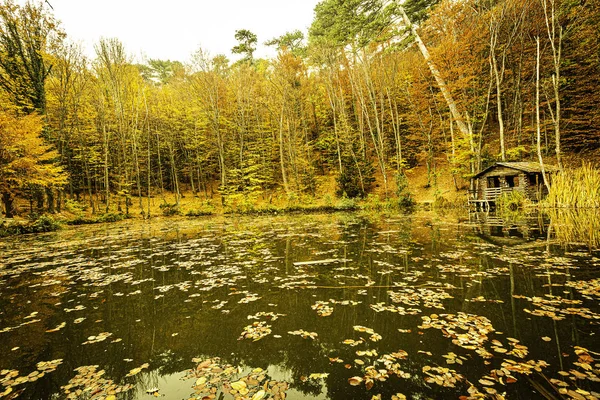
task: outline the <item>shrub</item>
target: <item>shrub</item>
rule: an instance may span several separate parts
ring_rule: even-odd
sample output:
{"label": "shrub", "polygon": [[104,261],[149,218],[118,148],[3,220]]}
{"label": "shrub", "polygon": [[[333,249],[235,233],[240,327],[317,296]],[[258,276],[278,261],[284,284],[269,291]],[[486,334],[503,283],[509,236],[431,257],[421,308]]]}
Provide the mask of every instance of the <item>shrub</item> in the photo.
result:
{"label": "shrub", "polygon": [[100,223],[105,222],[117,222],[125,219],[126,215],[119,213],[110,213],[110,212],[100,216],[95,220]]}
{"label": "shrub", "polygon": [[51,216],[44,214],[28,225],[31,233],[52,232],[61,229],[61,224]]}
{"label": "shrub", "polygon": [[51,232],[56,231],[62,228],[61,224],[51,216],[44,214],[29,222],[9,222],[3,221],[0,225],[0,237],[12,235],[35,233]]}
{"label": "shrub", "polygon": [[433,204],[433,208],[438,210],[450,208],[451,204],[447,199],[442,196],[436,196],[434,201]]}
{"label": "shrub", "polygon": [[65,209],[73,214],[77,215],[81,215],[87,210],[87,206],[75,200],[69,199],[68,198],[65,202]]}
{"label": "shrub", "polygon": [[175,203],[171,204],[172,203],[164,203],[159,206],[159,207],[162,211],[163,215],[168,216],[181,215],[181,212],[179,208],[179,205]]}
{"label": "shrub", "polygon": [[496,199],[496,208],[499,210],[507,210],[514,211],[523,208],[527,202],[527,198],[525,194],[520,191],[514,190],[508,193],[504,193]]}
{"label": "shrub", "polygon": [[409,208],[414,206],[414,200],[412,197],[412,195],[408,189],[408,180],[406,176],[403,172],[400,172],[395,175],[396,189],[396,193],[398,200],[398,206],[403,207]]}
{"label": "shrub", "polygon": [[66,222],[70,225],[82,225],[99,223],[110,222],[115,222],[123,220],[127,218],[126,214],[118,213],[109,213],[111,212],[94,217],[87,217],[83,215],[78,215],[74,218]]}
{"label": "shrub", "polygon": [[338,210],[353,210],[357,209],[357,202],[353,199],[352,199],[345,196],[341,198],[340,198],[334,207]]}

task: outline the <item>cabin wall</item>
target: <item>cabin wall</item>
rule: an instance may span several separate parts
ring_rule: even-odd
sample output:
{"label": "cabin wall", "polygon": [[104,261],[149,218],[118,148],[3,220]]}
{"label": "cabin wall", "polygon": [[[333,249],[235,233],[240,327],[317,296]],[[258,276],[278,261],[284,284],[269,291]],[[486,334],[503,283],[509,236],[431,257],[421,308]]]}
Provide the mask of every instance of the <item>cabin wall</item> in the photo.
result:
{"label": "cabin wall", "polygon": [[[539,201],[540,191],[540,186],[544,189],[542,176],[538,173],[527,173],[515,169],[500,166],[492,169],[477,179],[477,186],[476,199],[485,199],[485,191],[490,187],[488,184],[488,178],[498,178],[499,182],[501,188],[509,188],[510,186],[506,178],[512,176],[517,178],[518,182],[515,182],[514,189],[523,193],[524,193],[527,198],[533,201]],[[547,194],[547,190],[542,190],[542,198]]]}

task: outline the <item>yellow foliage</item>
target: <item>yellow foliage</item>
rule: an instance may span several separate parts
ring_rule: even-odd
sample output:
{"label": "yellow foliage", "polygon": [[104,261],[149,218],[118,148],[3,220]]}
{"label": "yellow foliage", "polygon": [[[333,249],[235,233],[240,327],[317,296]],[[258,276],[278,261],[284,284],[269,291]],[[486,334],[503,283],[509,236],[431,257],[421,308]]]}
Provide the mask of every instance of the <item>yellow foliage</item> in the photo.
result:
{"label": "yellow foliage", "polygon": [[52,162],[58,158],[58,153],[45,143],[41,135],[43,125],[41,117],[37,115],[17,116],[4,110],[0,110],[0,192],[11,192],[28,185],[38,185],[44,187],[52,187],[61,186],[67,183],[67,175],[60,166]]}

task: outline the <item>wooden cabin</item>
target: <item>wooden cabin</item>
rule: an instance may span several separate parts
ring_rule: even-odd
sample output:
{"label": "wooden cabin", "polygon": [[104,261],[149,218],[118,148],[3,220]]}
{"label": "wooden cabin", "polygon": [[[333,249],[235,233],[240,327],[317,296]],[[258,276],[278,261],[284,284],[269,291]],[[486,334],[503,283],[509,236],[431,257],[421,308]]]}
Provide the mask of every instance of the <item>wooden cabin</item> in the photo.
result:
{"label": "wooden cabin", "polygon": [[[530,200],[536,202],[544,198],[547,194],[548,190],[544,184],[541,168],[539,163],[531,162],[496,162],[496,163],[481,171],[472,178],[472,183],[471,187],[475,189],[471,193],[469,203],[481,209],[489,209],[495,206],[495,201],[502,195],[514,191],[520,191]],[[545,170],[548,174],[556,171],[556,167],[544,165]]]}

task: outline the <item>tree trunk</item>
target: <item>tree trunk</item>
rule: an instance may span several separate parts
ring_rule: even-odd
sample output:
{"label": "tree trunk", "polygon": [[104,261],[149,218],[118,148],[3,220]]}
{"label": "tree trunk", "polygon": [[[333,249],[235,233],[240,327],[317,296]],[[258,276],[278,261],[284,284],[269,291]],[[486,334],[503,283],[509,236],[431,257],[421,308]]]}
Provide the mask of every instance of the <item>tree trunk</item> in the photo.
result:
{"label": "tree trunk", "polygon": [[2,201],[4,205],[5,211],[5,217],[8,218],[13,218],[14,216],[13,202],[14,200],[12,196],[9,192],[4,192],[2,195]]}
{"label": "tree trunk", "polygon": [[548,12],[546,0],[544,0],[543,5],[548,37],[551,45],[554,70],[552,81],[554,91],[555,110],[548,104],[555,131],[555,149],[558,167],[562,171],[563,167],[561,153],[561,135],[560,131],[561,115],[560,84],[560,68],[562,53],[562,38],[563,36],[562,27],[558,26],[558,38],[556,31],[557,18],[555,8],[555,0],[550,0],[551,5],[550,16]]}
{"label": "tree trunk", "polygon": [[282,102],[282,107],[280,115],[279,126],[279,148],[280,164],[281,170],[284,189],[286,193],[289,193],[289,188],[285,166],[284,157],[283,133],[283,128],[284,108],[283,99]]}
{"label": "tree trunk", "polygon": [[109,177],[108,154],[108,143],[109,141],[107,132],[103,122],[104,149],[104,173],[105,195],[105,212],[108,213],[110,205],[110,192]]}
{"label": "tree trunk", "polygon": [[428,50],[418,33],[415,26],[411,22],[403,8],[399,8],[406,26],[409,27],[422,54],[429,67],[430,70],[443,96],[446,101],[453,118],[461,133],[467,137],[470,135],[470,131],[464,121],[463,117],[459,111],[455,101],[446,84],[446,83],[437,67],[431,58]]}
{"label": "tree trunk", "polygon": [[536,120],[537,142],[537,152],[543,178],[544,184],[548,189],[549,187],[548,180],[545,171],[541,149],[541,139],[540,106],[540,41],[538,36],[536,39],[537,48],[536,59]]}
{"label": "tree trunk", "polygon": [[55,213],[55,209],[54,205],[55,199],[54,192],[52,188],[46,188],[45,191],[46,191],[47,203],[47,211],[50,213]]}

